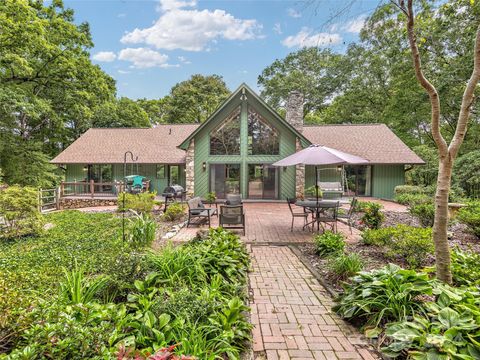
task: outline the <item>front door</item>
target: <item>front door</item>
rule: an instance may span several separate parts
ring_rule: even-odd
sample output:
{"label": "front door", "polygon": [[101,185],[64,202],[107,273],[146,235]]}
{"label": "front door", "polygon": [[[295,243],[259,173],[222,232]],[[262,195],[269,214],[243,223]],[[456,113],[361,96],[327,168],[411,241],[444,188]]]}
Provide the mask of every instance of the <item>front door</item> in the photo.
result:
{"label": "front door", "polygon": [[221,199],[225,199],[227,194],[240,194],[240,164],[210,164],[210,185],[209,187],[211,192],[215,192],[217,198]]}
{"label": "front door", "polygon": [[253,199],[278,199],[279,179],[278,168],[265,164],[248,164],[248,198]]}

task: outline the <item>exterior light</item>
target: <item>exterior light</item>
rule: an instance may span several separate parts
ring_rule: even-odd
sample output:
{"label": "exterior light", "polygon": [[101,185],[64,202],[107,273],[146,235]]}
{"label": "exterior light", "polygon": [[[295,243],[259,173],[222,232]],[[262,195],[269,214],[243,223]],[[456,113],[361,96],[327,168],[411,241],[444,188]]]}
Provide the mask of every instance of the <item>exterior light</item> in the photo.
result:
{"label": "exterior light", "polygon": [[240,100],[245,101],[247,100],[247,97],[245,93],[245,88],[243,88],[242,91],[242,95],[240,96]]}
{"label": "exterior light", "polygon": [[87,171],[88,170],[88,166],[84,166],[83,169],[83,171]]}
{"label": "exterior light", "polygon": [[202,166],[203,171],[206,171],[207,166],[205,161],[204,163],[203,161]]}

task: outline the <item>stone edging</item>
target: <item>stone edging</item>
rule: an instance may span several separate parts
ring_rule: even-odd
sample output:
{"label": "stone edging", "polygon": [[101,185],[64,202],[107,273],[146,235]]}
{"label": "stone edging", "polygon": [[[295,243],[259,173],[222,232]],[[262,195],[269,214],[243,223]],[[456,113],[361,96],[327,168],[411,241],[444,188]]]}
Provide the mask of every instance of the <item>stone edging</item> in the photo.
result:
{"label": "stone edging", "polygon": [[166,234],[161,237],[161,240],[168,240],[174,237],[182,228],[186,226],[187,222],[188,221],[184,221],[180,223],[172,226]]}

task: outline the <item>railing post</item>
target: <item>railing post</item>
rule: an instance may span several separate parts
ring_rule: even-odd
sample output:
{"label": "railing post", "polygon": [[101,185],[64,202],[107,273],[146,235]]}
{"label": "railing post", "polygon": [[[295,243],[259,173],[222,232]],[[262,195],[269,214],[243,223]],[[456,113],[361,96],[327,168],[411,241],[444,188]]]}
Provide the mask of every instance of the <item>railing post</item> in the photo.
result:
{"label": "railing post", "polygon": [[76,179],[74,179],[73,184],[73,195],[75,196],[77,192],[76,189],[77,191],[76,186],[77,184]]}
{"label": "railing post", "polygon": [[60,186],[60,189],[59,196],[62,197],[64,196],[65,187],[64,182],[62,179]]}
{"label": "railing post", "polygon": [[56,209],[59,210],[60,210],[60,199],[62,191],[61,187],[57,187],[55,190],[54,195],[55,195]]}
{"label": "railing post", "polygon": [[94,179],[90,180],[90,189],[91,197],[94,198],[94,180],[92,180]]}

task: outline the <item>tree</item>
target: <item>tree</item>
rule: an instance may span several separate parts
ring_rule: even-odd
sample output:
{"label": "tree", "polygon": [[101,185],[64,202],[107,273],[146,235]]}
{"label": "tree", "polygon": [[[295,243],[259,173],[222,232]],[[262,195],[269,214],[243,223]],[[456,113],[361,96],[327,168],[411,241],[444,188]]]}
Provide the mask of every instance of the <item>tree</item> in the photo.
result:
{"label": "tree", "polygon": [[169,104],[170,98],[168,95],[163,98],[159,99],[138,99],[137,103],[147,114],[151,125],[155,125],[159,124],[166,123],[167,119],[166,118],[170,106]]}
{"label": "tree", "polygon": [[204,76],[197,73],[188,80],[179,83],[172,87],[168,100],[167,112],[165,116],[167,123],[200,123],[206,120],[215,110],[230,94],[230,92],[227,87],[221,76],[216,75]]}
{"label": "tree", "polygon": [[[399,0],[396,4],[406,17],[407,37],[410,48],[417,81],[428,94],[431,108],[431,130],[434,141],[438,150],[439,166],[435,199],[435,219],[433,227],[433,237],[435,246],[436,266],[437,277],[444,282],[451,283],[452,277],[450,263],[450,253],[447,235],[448,211],[448,199],[451,183],[453,165],[464,139],[475,98],[475,91],[480,79],[480,25],[477,24],[473,49],[473,69],[464,89],[460,108],[453,137],[448,144],[441,132],[441,102],[438,90],[429,80],[425,74],[418,42],[418,21],[421,25],[423,20],[415,17],[413,0]],[[463,6],[467,7],[464,11],[478,14],[479,9],[473,0],[469,2],[462,1]]]}
{"label": "tree", "polygon": [[105,128],[118,127],[122,128],[137,127],[150,127],[151,125],[147,114],[138,103],[125,97],[120,98],[120,99],[104,103],[95,109],[92,119],[92,126],[95,127]]}
{"label": "tree", "polygon": [[311,114],[326,107],[329,101],[341,87],[344,78],[344,74],[340,69],[340,63],[342,59],[342,55],[333,53],[331,50],[327,49],[322,50],[315,47],[310,47],[288,54],[285,59],[276,60],[268,67],[264,69],[258,79],[258,83],[262,88],[261,96],[273,107],[277,109],[283,107],[286,102],[289,93],[294,90],[302,91],[304,97],[304,115]]}

